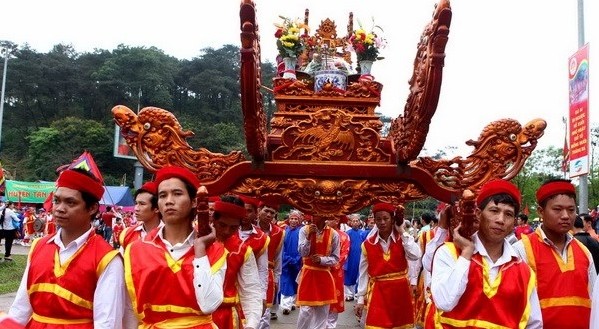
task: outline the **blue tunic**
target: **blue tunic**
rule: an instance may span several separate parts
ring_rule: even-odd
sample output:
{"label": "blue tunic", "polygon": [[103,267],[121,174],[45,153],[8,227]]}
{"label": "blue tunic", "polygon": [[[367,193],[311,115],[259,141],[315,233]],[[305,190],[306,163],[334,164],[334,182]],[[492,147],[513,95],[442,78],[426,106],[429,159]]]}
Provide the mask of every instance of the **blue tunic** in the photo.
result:
{"label": "blue tunic", "polygon": [[299,272],[302,266],[302,261],[298,249],[299,237],[299,233],[302,226],[300,225],[294,228],[288,226],[284,229],[286,231],[283,245],[282,260],[282,271],[280,281],[280,291],[283,296],[291,296],[296,295],[298,286],[296,280]]}
{"label": "blue tunic", "polygon": [[350,239],[350,245],[348,257],[346,262],[344,266],[345,273],[344,280],[344,285],[348,286],[355,285],[357,281],[359,273],[359,266],[361,251],[361,245],[365,238],[364,230],[360,229],[355,229],[353,228],[346,231]]}

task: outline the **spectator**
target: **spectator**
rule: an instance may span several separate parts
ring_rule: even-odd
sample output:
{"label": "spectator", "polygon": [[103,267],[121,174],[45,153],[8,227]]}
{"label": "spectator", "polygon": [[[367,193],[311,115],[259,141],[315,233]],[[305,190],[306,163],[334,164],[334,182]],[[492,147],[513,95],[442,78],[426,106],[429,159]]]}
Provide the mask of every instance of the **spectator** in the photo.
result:
{"label": "spectator", "polygon": [[596,272],[599,272],[599,242],[590,235],[588,231],[585,230],[585,217],[591,217],[587,214],[581,214],[576,217],[574,223],[573,236],[585,245],[590,252],[593,258]]}
{"label": "spectator", "polygon": [[104,225],[104,229],[103,236],[106,241],[110,243],[110,242],[112,238],[112,233],[113,221],[116,216],[111,206],[107,206],[105,211],[101,216]]}
{"label": "spectator", "polygon": [[2,211],[0,217],[0,243],[3,238],[5,241],[5,250],[4,261],[12,261],[11,253],[13,242],[16,236],[17,229],[19,225],[20,221],[15,211],[15,206],[12,201],[8,201],[7,205]]}
{"label": "spectator", "polygon": [[533,229],[532,228],[528,223],[528,217],[525,213],[520,213],[517,218],[517,225],[515,229],[515,234],[517,239],[520,240],[523,233],[524,234],[529,234],[533,233]]}

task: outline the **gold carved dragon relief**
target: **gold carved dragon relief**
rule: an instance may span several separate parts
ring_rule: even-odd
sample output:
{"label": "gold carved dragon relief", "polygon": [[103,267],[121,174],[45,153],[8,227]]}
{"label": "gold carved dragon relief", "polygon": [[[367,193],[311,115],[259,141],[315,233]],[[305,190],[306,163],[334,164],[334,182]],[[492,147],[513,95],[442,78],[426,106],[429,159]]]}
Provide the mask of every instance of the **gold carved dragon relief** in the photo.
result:
{"label": "gold carved dragon relief", "polygon": [[439,185],[448,189],[477,191],[485,182],[496,178],[511,179],[517,175],[536,146],[539,138],[543,136],[546,125],[546,121],[542,119],[534,119],[522,127],[520,123],[512,119],[503,119],[490,123],[485,127],[476,141],[472,140],[467,141],[466,144],[474,147],[474,151],[465,159],[459,157],[449,160],[436,160],[430,157],[423,157],[411,163],[414,167],[419,167],[431,174]]}
{"label": "gold carved dragon relief", "polygon": [[352,116],[336,108],[326,108],[309,115],[308,119],[301,121],[285,130],[282,135],[282,145],[272,152],[272,160],[337,161],[390,162],[390,154],[385,153],[379,146],[380,137],[376,131],[367,127],[362,123],[352,121]]}
{"label": "gold carved dragon relief", "polygon": [[196,174],[202,181],[215,180],[227,169],[235,164],[246,160],[240,151],[235,151],[225,155],[218,153],[213,153],[203,148],[194,149],[186,142],[186,138],[193,136],[193,132],[184,130],[173,114],[163,109],[152,107],[143,108],[137,115],[128,107],[120,105],[114,107],[112,111],[115,122],[120,126],[122,135],[142,165],[147,169],[153,172],[167,165],[176,165],[186,167]]}
{"label": "gold carved dragon relief", "polygon": [[338,216],[359,211],[375,202],[387,202],[398,204],[411,200],[418,200],[424,198],[428,195],[414,184],[409,182],[378,182],[370,180],[336,179],[293,178],[269,179],[247,178],[231,190],[235,193],[287,200],[294,207],[310,214],[317,214],[325,216]]}

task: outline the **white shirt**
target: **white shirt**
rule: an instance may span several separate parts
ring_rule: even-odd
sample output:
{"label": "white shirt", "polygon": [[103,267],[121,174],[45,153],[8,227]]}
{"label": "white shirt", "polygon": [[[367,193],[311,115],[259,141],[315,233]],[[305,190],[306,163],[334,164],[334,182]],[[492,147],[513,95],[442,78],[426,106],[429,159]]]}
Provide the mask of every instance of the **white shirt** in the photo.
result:
{"label": "white shirt", "polygon": [[[282,245],[284,241],[283,242],[283,238],[280,243],[281,243],[281,247],[278,252],[274,257],[274,266],[273,270],[274,282],[278,284],[280,282],[280,278],[282,271],[282,257],[283,247]],[[269,224],[269,228],[268,231],[264,230],[263,230],[266,234],[270,236],[270,232],[272,231],[272,224]],[[283,235],[285,231],[283,229]]]}
{"label": "white shirt", "polygon": [[[466,289],[471,261],[459,256],[457,260],[447,246],[441,246],[434,255],[431,288],[432,296],[436,307],[441,310],[449,312],[455,308]],[[477,233],[473,233],[472,237],[474,244],[474,254],[478,253],[484,258],[490,267],[489,272],[489,282],[493,282],[499,272],[501,266],[512,260],[512,257],[519,257],[508,242],[504,240],[502,254],[495,263],[490,258],[484,246],[479,239]],[[536,288],[536,286],[533,290],[529,299],[530,305],[530,315],[526,328],[542,328],[542,322],[541,311]],[[526,293],[525,289],[522,293]]]}
{"label": "white shirt", "polygon": [[[265,250],[257,259],[257,264],[259,279],[261,284],[262,292],[262,299],[265,300],[267,291],[268,281],[268,255],[267,251],[268,245],[264,246]],[[254,226],[252,226],[252,229],[243,231],[240,228],[239,232],[239,236],[244,243],[252,234],[258,234],[258,232]]]}
{"label": "white shirt", "polygon": [[[407,233],[401,234],[401,240],[404,250],[408,266],[408,276],[411,285],[416,285],[418,272],[420,268],[420,261],[421,253],[420,248],[412,236]],[[363,252],[360,257],[358,286],[356,295],[357,297],[357,304],[364,304],[364,297],[367,292],[369,279],[368,268],[368,261]],[[380,244],[384,252],[388,251],[391,243],[397,243],[396,236],[396,225],[387,240],[382,239],[376,230],[375,244]]]}
{"label": "white shirt", "polygon": [[[544,243],[554,249],[561,257],[564,263],[568,263],[568,246],[574,239],[570,233],[566,234],[566,242],[564,246],[563,250],[560,251],[550,239],[548,239],[545,233],[542,229],[542,223],[540,227],[534,232],[540,232],[542,238]],[[582,249],[586,251],[585,253],[590,262],[587,271],[588,275],[589,291],[589,297],[593,291],[593,287],[597,276],[595,269],[594,262],[592,256],[585,247]],[[518,255],[526,262],[528,263],[528,260],[522,239],[512,245]]]}
{"label": "white shirt", "polygon": [[2,231],[3,230],[14,230],[17,228],[13,225],[13,221],[15,222],[19,222],[21,221],[15,213],[10,207],[5,207],[2,211],[6,212],[5,213],[4,221],[1,226]]}
{"label": "white shirt", "polygon": [[[339,262],[340,254],[340,249],[339,234],[333,229],[329,229],[331,230],[332,240],[331,252],[329,256],[320,256],[320,265],[324,266],[331,267],[335,265]],[[310,251],[311,243],[309,238],[308,240],[308,230],[309,226],[305,226],[300,229],[298,237],[298,250],[301,257],[306,257],[310,255]],[[321,231],[316,232],[317,237],[324,235],[324,229]]]}
{"label": "white shirt", "polygon": [[590,329],[599,329],[599,277],[598,277],[595,282],[592,297],[592,305],[590,323]]}
{"label": "white shirt", "polygon": [[[122,324],[125,295],[124,273],[123,264],[121,257],[114,257],[108,264],[103,272],[99,276],[93,299],[93,320],[95,329],[122,329]],[[17,292],[15,299],[9,311],[9,315],[13,317],[16,321],[24,325],[28,322],[33,312],[29,297],[27,290],[27,283],[30,264],[28,259],[22,280]],[[47,241],[47,244],[56,244],[59,248],[59,259],[61,264],[68,260],[80,249],[84,246],[93,229],[91,229],[65,247],[61,239],[61,233],[62,229],[58,229],[56,235],[51,239]],[[57,314],[56,317],[60,318],[62,314]],[[39,248],[44,247],[40,245]]]}
{"label": "white shirt", "polygon": [[240,301],[245,318],[245,327],[257,328],[262,314],[262,288],[258,275],[256,275],[258,271],[256,260],[251,248],[250,249],[249,256],[244,261],[237,276],[237,285]]}
{"label": "white shirt", "polygon": [[425,287],[430,287],[431,275],[431,271],[433,259],[435,252],[439,246],[443,245],[447,238],[448,234],[448,230],[441,227],[437,226],[434,237],[426,244],[422,261]]}
{"label": "white shirt", "polygon": [[[201,311],[205,314],[210,314],[214,312],[222,302],[224,297],[223,292],[223,285],[226,268],[226,261],[218,271],[212,274],[208,256],[205,255],[198,258],[196,256],[192,262],[194,270],[193,277],[193,282],[196,299],[200,307]],[[195,230],[191,232],[184,242],[173,245],[163,237],[164,227],[159,230],[156,238],[161,239],[170,255],[175,260],[179,260],[192,248],[196,233]]]}

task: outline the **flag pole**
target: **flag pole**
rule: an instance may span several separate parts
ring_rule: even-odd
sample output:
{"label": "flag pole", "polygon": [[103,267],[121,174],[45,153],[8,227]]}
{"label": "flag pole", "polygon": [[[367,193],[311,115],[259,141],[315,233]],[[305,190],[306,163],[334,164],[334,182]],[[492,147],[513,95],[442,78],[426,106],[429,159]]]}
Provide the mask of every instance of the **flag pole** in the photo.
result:
{"label": "flag pole", "polygon": [[[588,174],[584,174],[579,177],[579,207],[578,209],[579,213],[587,213],[589,208],[588,207]],[[577,9],[578,17],[578,46],[579,48],[583,47],[585,43],[584,28],[584,0],[578,0],[578,11]],[[590,122],[590,118],[587,118],[587,121]]]}

